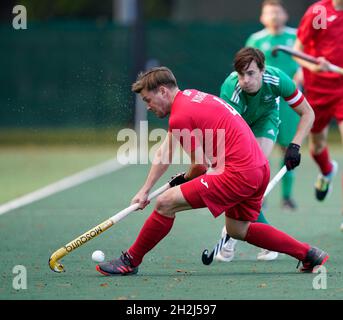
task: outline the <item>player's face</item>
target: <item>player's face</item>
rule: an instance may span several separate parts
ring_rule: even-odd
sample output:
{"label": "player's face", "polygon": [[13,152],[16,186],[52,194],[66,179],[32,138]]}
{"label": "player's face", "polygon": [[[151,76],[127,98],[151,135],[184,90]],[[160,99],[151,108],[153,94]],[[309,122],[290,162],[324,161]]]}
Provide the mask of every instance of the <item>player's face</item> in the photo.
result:
{"label": "player's face", "polygon": [[255,61],[252,61],[248,67],[242,72],[242,74],[238,73],[238,78],[239,84],[243,91],[247,92],[248,94],[252,94],[257,93],[260,89],[262,85],[262,78],[264,70],[261,71],[258,67]]}
{"label": "player's face", "polygon": [[265,5],[262,10],[261,16],[260,18],[261,22],[266,28],[270,28],[277,29],[284,27],[288,19],[288,16],[286,12],[283,8],[282,6],[276,5]]}
{"label": "player's face", "polygon": [[161,86],[157,89],[152,91],[149,91],[145,89],[142,90],[140,94],[143,100],[146,104],[147,108],[148,111],[152,111],[157,117],[162,118],[163,118],[169,114],[171,104],[169,100],[169,96],[167,93],[166,88]]}

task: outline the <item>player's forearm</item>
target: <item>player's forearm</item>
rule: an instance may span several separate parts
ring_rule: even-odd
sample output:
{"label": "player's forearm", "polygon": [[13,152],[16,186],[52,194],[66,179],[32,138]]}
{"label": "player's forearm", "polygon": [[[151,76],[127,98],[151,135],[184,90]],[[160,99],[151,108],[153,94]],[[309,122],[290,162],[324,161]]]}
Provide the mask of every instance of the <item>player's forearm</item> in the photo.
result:
{"label": "player's forearm", "polygon": [[[320,67],[316,64],[306,61],[306,60],[295,57],[292,58],[300,65],[300,66],[309,70],[312,72],[316,72],[320,71]],[[294,45],[293,49],[298,51],[300,52],[304,52],[304,47],[302,43],[301,43],[299,39],[297,39]]]}
{"label": "player's forearm", "polygon": [[155,184],[160,178],[167,170],[169,166],[169,164],[153,164],[150,169],[149,173],[143,186],[141,189],[148,193],[149,193],[152,188]]}
{"label": "player's forearm", "polygon": [[300,116],[300,120],[297,129],[296,133],[292,141],[292,143],[299,144],[297,145],[301,146],[304,140],[308,135],[312,127],[315,118],[313,110],[305,99],[295,110]]}
{"label": "player's forearm", "polygon": [[302,60],[304,59],[295,58],[294,59],[298,64],[307,69],[315,73],[320,71],[320,66],[316,64],[306,61]]}
{"label": "player's forearm", "polygon": [[155,155],[148,175],[144,184],[142,188],[144,191],[149,192],[155,184],[160,178],[167,170],[171,162],[172,156],[169,141],[167,136],[165,140],[157,151]]}
{"label": "player's forearm", "polygon": [[167,170],[169,166],[169,162],[167,163],[163,163],[161,154],[159,150],[158,150],[155,156],[148,175],[144,184],[141,189],[145,191],[147,193],[149,193],[152,188],[155,184]]}

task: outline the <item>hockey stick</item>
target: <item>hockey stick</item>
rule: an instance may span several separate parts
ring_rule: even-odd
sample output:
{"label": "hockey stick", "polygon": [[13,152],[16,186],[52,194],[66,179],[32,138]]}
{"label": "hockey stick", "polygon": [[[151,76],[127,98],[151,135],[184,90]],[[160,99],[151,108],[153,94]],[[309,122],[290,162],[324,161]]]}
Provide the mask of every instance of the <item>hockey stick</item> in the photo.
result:
{"label": "hockey stick", "polygon": [[[212,263],[214,258],[217,254],[230,238],[230,237],[227,233],[226,235],[222,237],[214,247],[210,254],[208,254],[208,250],[206,249],[203,251],[202,256],[202,260],[203,264],[208,265]],[[281,168],[281,169],[274,177],[269,183],[265,191],[263,198],[265,198],[275,186],[282,178],[287,171],[287,169],[285,165]]]}
{"label": "hockey stick", "polygon": [[[278,45],[273,48],[272,52],[272,56],[276,57],[278,53],[278,51],[281,51],[293,56],[304,60],[315,64],[318,64],[318,59],[313,56],[304,53],[293,49],[290,47],[282,45]],[[343,68],[340,67],[336,65],[329,63],[329,71],[343,75]]]}
{"label": "hockey stick", "polygon": [[[138,209],[139,205],[138,203],[135,203],[106,220],[73,240],[53,253],[49,259],[49,265],[50,269],[54,271],[59,273],[65,271],[63,265],[58,261],[62,258],[71,252],[94,238],[108,229],[131,213]],[[148,196],[148,201],[154,198],[165,191],[171,187],[170,181],[153,192]]]}

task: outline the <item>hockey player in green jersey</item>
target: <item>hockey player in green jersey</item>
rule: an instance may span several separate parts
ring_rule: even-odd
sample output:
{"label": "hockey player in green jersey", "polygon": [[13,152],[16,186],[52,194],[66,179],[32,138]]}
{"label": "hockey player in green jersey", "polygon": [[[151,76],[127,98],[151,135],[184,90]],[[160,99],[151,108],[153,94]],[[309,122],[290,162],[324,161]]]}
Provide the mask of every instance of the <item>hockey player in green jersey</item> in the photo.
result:
{"label": "hockey player in green jersey", "polygon": [[[292,108],[300,117],[295,133],[286,149],[284,160],[288,170],[293,170],[300,162],[300,147],[306,131],[312,126],[314,119],[314,115],[313,110],[300,90],[298,90],[294,82],[286,73],[275,67],[265,66],[265,56],[260,50],[251,47],[247,47],[240,50],[236,55],[234,61],[234,67],[235,71],[228,76],[221,87],[220,97],[226,101],[238,111],[248,124],[252,130],[264,153],[268,157],[272,150],[277,138],[280,123],[279,114],[279,100],[281,96],[288,104],[287,108]],[[215,258],[217,261],[230,261],[234,258],[235,239],[231,238],[222,248]],[[261,254],[257,255],[259,260],[274,260],[277,256],[276,252],[266,252],[262,249]],[[258,222],[268,223],[261,211]],[[221,235],[225,235],[226,231],[224,227]]]}
{"label": "hockey player in green jersey", "polygon": [[[246,46],[260,49],[265,55],[266,65],[277,67],[283,71],[299,85],[302,81],[302,71],[294,59],[289,55],[281,53],[276,56],[272,56],[272,48],[278,45],[283,45],[293,47],[296,39],[296,29],[287,26],[288,14],[281,0],[265,0],[262,4],[262,8],[260,21],[265,28],[251,35],[246,42]],[[282,153],[284,154],[288,145],[294,136],[299,119],[299,117],[292,109],[287,107],[287,104],[283,98],[280,98],[280,107],[279,114],[280,120],[279,131],[276,142],[281,148]],[[294,180],[294,171],[288,171],[281,181],[282,203],[282,208],[292,210],[296,210],[296,203],[292,195]],[[283,165],[283,158],[281,165]]]}

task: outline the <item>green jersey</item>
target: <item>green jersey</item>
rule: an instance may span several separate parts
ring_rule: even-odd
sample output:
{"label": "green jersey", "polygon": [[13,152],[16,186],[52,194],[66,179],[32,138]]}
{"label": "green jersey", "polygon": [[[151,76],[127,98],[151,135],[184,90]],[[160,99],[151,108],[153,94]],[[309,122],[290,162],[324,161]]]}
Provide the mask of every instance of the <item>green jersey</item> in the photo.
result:
{"label": "green jersey", "polygon": [[279,97],[282,97],[293,107],[297,106],[300,98],[303,97],[300,91],[298,91],[292,79],[279,69],[274,67],[267,66],[262,78],[262,85],[259,91],[254,95],[250,95],[242,90],[239,84],[237,72],[232,72],[225,80],[221,87],[220,97],[233,106],[242,116],[249,125],[251,125],[258,120],[267,116],[272,113],[274,113],[278,116],[279,105],[278,103]]}
{"label": "green jersey", "polygon": [[292,108],[298,106],[304,99],[304,97],[290,77],[278,68],[267,66],[262,78],[262,85],[259,91],[254,95],[250,95],[242,90],[239,84],[237,72],[232,72],[225,80],[221,87],[220,97],[234,107],[241,115],[251,128],[256,137],[266,137],[272,139],[275,143],[280,122],[279,115],[279,101],[281,96]]}
{"label": "green jersey", "polygon": [[[293,78],[299,67],[293,58],[289,55],[280,51],[276,57],[272,56],[272,50],[274,46],[283,45],[292,47],[296,39],[296,29],[288,27],[284,27],[281,33],[277,34],[272,34],[266,29],[264,29],[251,35],[246,42],[246,46],[248,46],[260,49],[265,55],[266,65],[277,67],[284,71],[289,77]],[[282,99],[280,99],[280,104],[279,117],[281,122],[279,128],[279,132],[277,138],[278,143],[283,146],[287,146],[292,140],[296,131],[298,123],[300,118],[296,112],[287,106],[287,103]]]}
{"label": "green jersey", "polygon": [[293,58],[289,55],[282,52],[278,53],[277,57],[272,56],[272,51],[273,47],[279,45],[283,45],[293,47],[294,43],[296,39],[296,29],[288,27],[285,27],[281,33],[276,35],[272,34],[266,29],[264,29],[251,35],[246,42],[246,46],[257,48],[261,50],[265,55],[266,65],[277,67],[287,73],[292,79],[298,68],[298,65]]}

